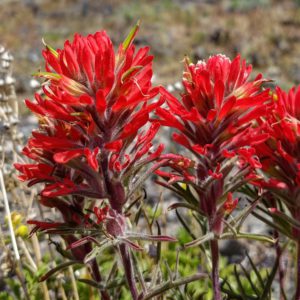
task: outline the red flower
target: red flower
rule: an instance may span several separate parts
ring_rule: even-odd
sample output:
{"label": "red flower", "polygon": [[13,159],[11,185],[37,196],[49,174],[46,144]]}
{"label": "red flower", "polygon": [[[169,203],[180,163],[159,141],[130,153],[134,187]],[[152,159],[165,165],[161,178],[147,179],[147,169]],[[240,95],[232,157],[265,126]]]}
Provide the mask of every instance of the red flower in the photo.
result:
{"label": "red flower", "polygon": [[[36,74],[49,80],[43,89],[46,97],[36,94],[36,103],[26,100],[26,106],[40,117],[40,129],[34,133],[23,153],[37,162],[36,168],[34,164],[16,166],[24,175],[19,176],[23,180],[28,180],[32,183],[43,181],[48,183],[42,194],[52,198],[61,195],[81,195],[85,193],[91,197],[100,198],[109,197],[113,208],[120,210],[126,200],[113,196],[108,196],[117,188],[110,182],[113,177],[115,181],[121,180],[121,174],[129,174],[135,163],[141,166],[154,160],[162,151],[162,146],[156,151],[152,151],[152,141],[159,127],[159,123],[155,122],[145,131],[139,130],[148,123],[150,112],[158,108],[163,102],[162,98],[152,104],[147,103],[157,94],[158,90],[151,87],[152,67],[152,61],[153,57],[148,55],[149,47],[140,48],[135,54],[135,49],[132,43],[137,29],[128,37],[115,55],[112,43],[104,31],[85,37],[76,34],[73,42],[66,41],[63,49],[55,50],[47,46],[43,54],[46,61],[46,71]],[[150,154],[147,159],[142,158]],[[41,171],[42,167],[48,170]]]}
{"label": "red flower", "polygon": [[99,224],[105,220],[109,209],[109,208],[107,205],[102,208],[96,207],[95,206],[93,210],[95,215],[96,215],[97,220],[96,223]]}
{"label": "red flower", "polygon": [[[76,34],[73,42],[67,41],[62,49],[55,50],[48,46],[43,53],[46,63],[46,72],[36,73],[47,80],[43,87],[44,95],[36,94],[34,103],[26,99],[26,106],[39,117],[39,128],[32,135],[23,151],[24,155],[31,159],[34,163],[14,165],[20,173],[19,178],[32,184],[43,182],[44,186],[41,192],[41,204],[48,207],[55,207],[61,213],[63,222],[30,221],[36,226],[34,230],[41,230],[51,233],[62,234],[66,229],[68,234],[64,238],[71,247],[74,258],[82,260],[91,248],[91,239],[83,233],[75,236],[76,228],[99,227],[100,223],[105,220],[107,232],[114,235],[124,232],[126,225],[123,206],[138,186],[135,181],[146,165],[154,162],[163,150],[163,144],[154,149],[152,142],[160,126],[159,122],[149,122],[149,114],[160,106],[164,101],[163,97],[153,102],[153,98],[158,94],[158,89],[151,86],[153,56],[148,54],[150,47],[144,47],[136,51],[132,43],[139,27],[135,27],[115,54],[111,40],[103,31],[84,37]],[[86,197],[95,199],[93,204],[96,217],[95,223],[86,212],[90,208],[85,201]],[[105,198],[109,200],[109,207],[99,208],[97,202]],[[89,245],[81,246],[82,239]],[[69,230],[74,227],[74,234]],[[117,216],[115,221],[113,216]]]}
{"label": "red flower", "polygon": [[[299,110],[300,102],[300,85],[297,89],[293,88],[287,93],[282,90],[278,87],[273,95],[273,104],[269,107],[269,112],[265,119],[261,122],[261,126],[270,137],[263,143],[255,146],[261,162],[265,177],[264,179],[256,182],[257,185],[272,192],[276,199],[283,200],[290,211],[293,218],[298,222],[300,221],[299,197],[300,191],[300,114]],[[300,239],[300,233],[298,229],[293,232],[294,237]]]}
{"label": "red flower", "polygon": [[233,194],[229,192],[227,196],[227,199],[224,204],[223,207],[226,213],[231,213],[236,207],[238,203],[238,198],[233,199],[232,195]]}
{"label": "red flower", "polygon": [[230,190],[236,189],[254,169],[262,167],[255,153],[254,145],[262,143],[268,138],[268,134],[262,131],[258,124],[258,120],[264,116],[267,110],[267,104],[270,99],[269,91],[262,88],[262,84],[266,81],[260,74],[253,80],[249,80],[252,68],[237,56],[233,61],[223,55],[216,55],[211,57],[206,61],[201,61],[194,65],[186,61],[183,82],[185,89],[180,101],[163,89],[161,93],[166,97],[169,109],[161,108],[155,109],[161,124],[178,130],[173,135],[173,140],[185,148],[193,154],[190,158],[194,161],[188,169],[179,166],[169,161],[169,166],[174,170],[170,173],[164,172],[163,177],[191,183],[198,194],[199,208],[209,219],[212,228],[214,231],[214,223],[219,223],[219,212],[229,211],[227,208],[219,205]]}
{"label": "red flower", "polygon": [[265,120],[261,123],[261,127],[267,132],[270,137],[265,143],[257,145],[256,147],[261,159],[263,166],[263,170],[272,178],[281,181],[287,185],[290,191],[297,190],[299,185],[299,179],[298,175],[299,171],[300,155],[299,149],[300,145],[300,115],[297,107],[300,105],[300,85],[297,90],[293,88],[287,93],[282,90],[278,87],[273,96],[274,101]]}

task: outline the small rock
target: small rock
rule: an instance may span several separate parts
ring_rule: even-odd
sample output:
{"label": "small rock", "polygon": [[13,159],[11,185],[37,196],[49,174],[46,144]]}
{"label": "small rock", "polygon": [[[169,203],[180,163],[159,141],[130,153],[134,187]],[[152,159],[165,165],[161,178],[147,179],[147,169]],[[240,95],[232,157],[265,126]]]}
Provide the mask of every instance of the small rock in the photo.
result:
{"label": "small rock", "polygon": [[223,256],[227,257],[228,261],[229,264],[234,263],[238,263],[242,262],[245,257],[245,254],[247,250],[247,247],[243,244],[240,242],[236,240],[226,240],[220,242],[220,252]]}
{"label": "small rock", "polygon": [[41,84],[40,86],[40,82],[35,79],[30,79],[29,84],[30,88],[33,90],[38,90],[36,89],[40,88]]}

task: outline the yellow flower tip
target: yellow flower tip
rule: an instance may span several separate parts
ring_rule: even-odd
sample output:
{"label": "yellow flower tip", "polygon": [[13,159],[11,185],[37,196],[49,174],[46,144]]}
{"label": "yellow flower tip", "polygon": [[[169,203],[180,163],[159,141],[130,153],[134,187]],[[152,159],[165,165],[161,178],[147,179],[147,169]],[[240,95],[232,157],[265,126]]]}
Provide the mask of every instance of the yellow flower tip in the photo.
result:
{"label": "yellow flower tip", "polygon": [[[12,211],[10,218],[11,216],[12,223],[14,228],[15,228],[19,225],[20,225],[23,218],[23,216],[19,213],[14,211],[13,213]],[[8,224],[8,216],[5,216],[5,223]]]}
{"label": "yellow flower tip", "polygon": [[18,226],[21,222],[23,218],[21,214],[17,213],[15,213],[12,217],[12,221],[14,226]]}
{"label": "yellow flower tip", "polygon": [[21,237],[24,238],[28,236],[29,232],[28,227],[25,225],[20,225],[15,231],[15,233],[16,235]]}
{"label": "yellow flower tip", "polygon": [[61,75],[55,73],[47,72],[35,72],[37,73],[33,73],[32,76],[45,78],[46,79],[55,81],[59,81],[61,79]]}
{"label": "yellow flower tip", "polygon": [[133,42],[136,35],[139,29],[140,25],[140,20],[138,20],[138,22],[136,24],[131,30],[126,38],[122,44],[123,48],[123,51],[126,52],[126,50],[130,47]]}
{"label": "yellow flower tip", "polygon": [[57,59],[58,57],[59,56],[57,51],[45,42],[44,38],[42,38],[42,42],[46,49],[50,51]]}
{"label": "yellow flower tip", "polygon": [[61,84],[64,89],[68,91],[72,96],[77,96],[77,97],[82,95],[88,93],[88,91],[86,87],[80,83],[72,79],[65,76],[63,76],[60,81]]}
{"label": "yellow flower tip", "polygon": [[187,188],[187,187],[186,183],[180,183],[180,185],[185,191]]}

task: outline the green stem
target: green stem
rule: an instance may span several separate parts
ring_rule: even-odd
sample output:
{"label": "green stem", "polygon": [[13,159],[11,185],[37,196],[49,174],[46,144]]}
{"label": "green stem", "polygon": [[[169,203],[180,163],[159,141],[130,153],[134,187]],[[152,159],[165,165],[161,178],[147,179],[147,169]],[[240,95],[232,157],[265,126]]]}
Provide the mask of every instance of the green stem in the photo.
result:
{"label": "green stem", "polygon": [[213,286],[214,300],[222,300],[221,292],[220,288],[219,279],[219,251],[218,240],[216,239],[214,239],[210,241],[211,254],[212,262],[212,269],[211,274]]}
{"label": "green stem", "polygon": [[176,280],[172,281],[170,280],[148,291],[144,296],[140,296],[139,299],[146,300],[152,299],[157,296],[162,294],[167,291],[171,289],[173,289],[182,285],[184,285],[194,281],[199,280],[206,277],[208,275],[199,273],[200,274],[196,274],[186,277],[180,278]]}

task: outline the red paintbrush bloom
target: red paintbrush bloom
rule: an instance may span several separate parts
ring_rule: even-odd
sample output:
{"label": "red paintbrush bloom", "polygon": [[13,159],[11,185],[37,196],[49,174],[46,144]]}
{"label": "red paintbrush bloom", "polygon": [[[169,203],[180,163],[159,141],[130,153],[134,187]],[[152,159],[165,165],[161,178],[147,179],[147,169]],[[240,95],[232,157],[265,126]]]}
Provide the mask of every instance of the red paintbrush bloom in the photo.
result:
{"label": "red paintbrush bloom", "polygon": [[[99,243],[95,237],[91,237],[88,232],[94,227],[100,240],[106,239],[109,235],[115,239],[119,246],[130,288],[134,298],[138,296],[134,287],[131,264],[127,246],[140,251],[139,246],[126,239],[126,225],[123,207],[153,170],[157,168],[155,164],[149,170],[145,170],[145,166],[154,162],[163,150],[163,144],[154,149],[152,143],[160,126],[159,122],[149,122],[149,114],[156,109],[164,102],[163,98],[152,101],[158,93],[158,88],[153,88],[151,82],[153,57],[148,54],[150,47],[144,47],[136,51],[132,43],[139,27],[137,25],[115,53],[111,40],[103,31],[84,37],[77,34],[72,42],[67,41],[62,49],[55,50],[48,46],[43,53],[46,63],[46,72],[36,73],[47,80],[43,88],[44,96],[36,95],[35,102],[26,101],[27,107],[39,117],[39,128],[32,135],[23,151],[24,155],[30,158],[35,163],[15,165],[21,174],[19,178],[24,181],[28,181],[30,185],[40,182],[45,184],[41,192],[41,204],[48,207],[55,207],[62,215],[63,222],[48,222],[30,221],[36,226],[33,231],[40,230],[50,234],[61,234],[67,243],[73,257],[78,260],[85,260],[88,253],[92,250],[91,243]],[[94,279],[101,282],[97,272],[95,257],[87,261],[92,267]],[[108,200],[109,208],[98,208],[104,199]],[[103,299],[108,299],[103,291],[101,291]],[[85,201],[86,197],[96,200]],[[87,214],[94,208],[93,214]]]}
{"label": "red paintbrush bloom", "polygon": [[194,162],[187,168],[173,160],[169,164],[173,171],[169,174],[164,172],[164,178],[170,178],[171,183],[175,181],[190,183],[198,195],[199,208],[202,213],[208,217],[211,229],[218,233],[222,231],[220,219],[230,207],[234,208],[237,204],[226,200],[229,192],[233,192],[245,181],[245,177],[261,166],[256,155],[254,145],[261,143],[268,137],[268,133],[262,133],[257,124],[257,119],[261,118],[266,112],[266,104],[269,99],[269,90],[262,90],[262,84],[266,81],[260,74],[253,80],[249,79],[252,68],[237,56],[233,61],[223,55],[216,55],[211,57],[206,61],[201,61],[194,65],[186,61],[183,78],[184,92],[179,100],[164,90],[160,93],[166,96],[169,110],[157,107],[156,111],[162,125],[173,127],[177,132],[173,132],[173,140],[184,147],[193,154],[189,158]]}
{"label": "red paintbrush bloom", "polygon": [[73,42],[66,41],[63,49],[55,50],[47,46],[43,54],[46,61],[46,71],[36,74],[49,80],[43,89],[46,97],[36,95],[36,102],[25,101],[28,108],[40,117],[40,129],[33,133],[23,153],[38,163],[16,166],[21,173],[20,180],[29,180],[31,184],[43,181],[46,185],[41,194],[48,197],[56,197],[62,195],[85,195],[95,198],[108,198],[112,208],[121,211],[126,200],[126,192],[120,185],[123,179],[127,176],[136,174],[132,171],[136,163],[140,167],[154,160],[163,151],[163,145],[159,146],[158,150],[153,152],[152,147],[152,141],[159,128],[159,122],[154,122],[146,131],[139,130],[149,122],[149,113],[154,110],[162,104],[162,98],[150,104],[148,103],[158,92],[157,88],[152,88],[151,83],[153,57],[148,55],[149,47],[140,48],[136,53],[132,43],[137,30],[137,26],[131,33],[115,54],[112,43],[104,31],[85,37],[76,34]]}
{"label": "red paintbrush bloom", "polygon": [[[300,86],[293,88],[287,93],[278,87],[273,95],[273,103],[265,120],[261,122],[261,126],[270,137],[267,141],[256,146],[257,152],[259,155],[263,171],[267,178],[266,180],[257,182],[258,185],[272,192],[276,196],[275,198],[283,200],[289,209],[292,216],[295,220],[295,224],[291,224],[293,229],[292,234],[294,238],[300,239],[300,227],[294,227],[296,223],[300,223],[300,210],[299,206],[300,184],[300,113],[299,109],[300,105]],[[271,211],[272,214],[278,211]]]}

